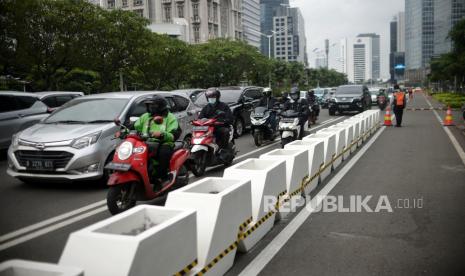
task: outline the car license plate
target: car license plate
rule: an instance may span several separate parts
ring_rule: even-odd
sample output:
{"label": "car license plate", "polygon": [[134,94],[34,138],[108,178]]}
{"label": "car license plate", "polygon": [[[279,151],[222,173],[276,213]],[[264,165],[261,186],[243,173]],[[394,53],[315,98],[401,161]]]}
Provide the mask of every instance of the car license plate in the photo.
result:
{"label": "car license plate", "polygon": [[52,171],[54,170],[54,166],[53,161],[47,160],[28,160],[27,162],[26,160],[26,165],[27,169],[32,170]]}
{"label": "car license plate", "polygon": [[349,108],[349,105],[341,105],[338,107],[343,108]]}

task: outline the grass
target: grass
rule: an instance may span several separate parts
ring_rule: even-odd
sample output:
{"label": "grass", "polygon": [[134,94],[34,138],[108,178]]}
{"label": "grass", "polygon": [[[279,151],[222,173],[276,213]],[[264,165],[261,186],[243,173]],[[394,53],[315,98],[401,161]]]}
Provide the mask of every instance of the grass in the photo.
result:
{"label": "grass", "polygon": [[437,94],[433,94],[433,97],[440,102],[447,106],[449,106],[452,108],[458,108],[462,107],[465,102],[465,94],[449,93],[435,93]]}

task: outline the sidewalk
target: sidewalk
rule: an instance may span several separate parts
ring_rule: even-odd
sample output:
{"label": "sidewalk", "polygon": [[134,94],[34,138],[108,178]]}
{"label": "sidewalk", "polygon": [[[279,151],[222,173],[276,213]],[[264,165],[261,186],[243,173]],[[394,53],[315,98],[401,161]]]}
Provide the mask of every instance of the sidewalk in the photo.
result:
{"label": "sidewalk", "polygon": [[[387,195],[394,212],[366,213],[313,213],[288,242],[262,271],[260,275],[318,275],[417,274],[426,274],[463,275],[465,268],[465,169],[456,151],[432,111],[406,111],[402,128],[387,128],[358,162],[342,179],[329,195],[343,195],[346,207],[351,195],[372,195],[373,199],[368,204],[372,209],[376,206],[379,196]],[[400,208],[406,200],[411,204],[418,199],[423,199],[423,208]],[[418,96],[414,104],[425,107],[429,106],[423,97]]]}

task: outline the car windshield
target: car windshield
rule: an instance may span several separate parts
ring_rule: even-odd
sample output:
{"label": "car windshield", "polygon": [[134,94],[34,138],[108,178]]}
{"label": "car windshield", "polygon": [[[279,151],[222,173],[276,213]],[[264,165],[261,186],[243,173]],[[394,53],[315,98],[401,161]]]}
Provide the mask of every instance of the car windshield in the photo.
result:
{"label": "car windshield", "polygon": [[362,91],[362,87],[358,86],[340,86],[342,87],[338,87],[336,91],[336,94],[360,94]]}
{"label": "car windshield", "polygon": [[322,96],[324,94],[324,90],[322,89],[314,89],[314,94],[317,96]]}
{"label": "car windshield", "polygon": [[[242,90],[221,90],[221,96],[220,100],[228,104],[234,103],[238,102],[241,95]],[[199,106],[205,106],[207,103],[207,101],[204,93],[198,95],[195,104]]]}
{"label": "car windshield", "polygon": [[128,102],[128,99],[119,99],[97,98],[88,99],[82,98],[80,99],[76,99],[65,104],[63,107],[52,114],[43,122],[47,124],[58,123],[70,124],[75,123],[99,123],[112,122],[115,118],[119,116]]}

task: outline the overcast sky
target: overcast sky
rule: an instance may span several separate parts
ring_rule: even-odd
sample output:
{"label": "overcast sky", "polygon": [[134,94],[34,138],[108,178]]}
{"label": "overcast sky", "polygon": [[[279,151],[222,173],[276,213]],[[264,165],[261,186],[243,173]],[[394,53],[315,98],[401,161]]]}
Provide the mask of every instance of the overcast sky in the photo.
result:
{"label": "overcast sky", "polygon": [[[404,0],[290,0],[291,7],[299,7],[304,17],[305,23],[307,42],[307,49],[309,56],[309,63],[314,68],[315,55],[312,51],[316,48],[324,49],[324,41],[327,37],[330,41],[330,45],[341,40],[339,39],[354,37],[360,33],[374,32],[381,36],[381,78],[389,78],[388,60],[389,56],[389,24],[395,14],[404,10]],[[337,47],[330,48],[330,59],[331,57],[331,51],[339,51]]]}

